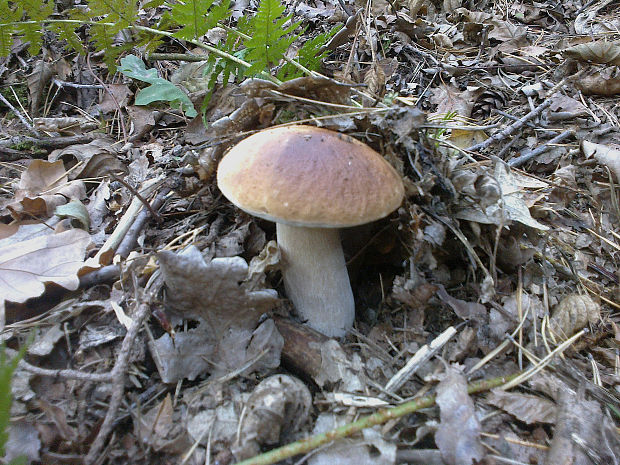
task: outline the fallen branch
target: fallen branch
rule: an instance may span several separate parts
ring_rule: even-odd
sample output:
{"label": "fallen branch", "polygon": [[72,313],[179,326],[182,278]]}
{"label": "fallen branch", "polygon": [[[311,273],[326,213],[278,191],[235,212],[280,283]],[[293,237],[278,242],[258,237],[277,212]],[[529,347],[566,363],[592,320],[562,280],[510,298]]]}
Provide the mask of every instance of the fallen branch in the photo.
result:
{"label": "fallen branch", "polygon": [[124,393],[125,379],[131,353],[138,334],[150,312],[150,308],[154,295],[154,291],[149,291],[144,301],[139,304],[136,314],[132,318],[132,323],[127,332],[121,346],[118,358],[111,373],[113,385],[108,410],[102,424],[96,437],[91,445],[90,449],[84,460],[85,465],[92,465],[98,461],[98,457],[104,447],[106,439],[111,432],[114,426],[114,421],[122,400]]}
{"label": "fallen branch", "polygon": [[[238,465],[270,465],[293,456],[307,453],[327,443],[353,435],[367,428],[387,422],[410,414],[425,408],[429,408],[435,404],[436,396],[432,395],[419,398],[390,409],[382,409],[375,413],[330,431],[297,441],[235,464]],[[519,376],[520,372],[505,376],[474,382],[468,385],[468,393],[472,394],[489,390],[503,385]]]}
{"label": "fallen branch", "polygon": [[565,131],[534,149],[527,151],[521,155],[512,159],[508,161],[508,165],[512,167],[518,167],[531,160],[548,150],[550,145],[558,143],[570,136],[574,135],[574,131],[570,130]]}
{"label": "fallen branch", "polygon": [[482,142],[469,147],[464,150],[469,151],[477,151],[482,150],[499,141],[504,140],[519,130],[531,120],[540,115],[544,110],[550,106],[552,102],[551,98],[547,98],[543,103],[525,115],[503,130],[495,134]]}

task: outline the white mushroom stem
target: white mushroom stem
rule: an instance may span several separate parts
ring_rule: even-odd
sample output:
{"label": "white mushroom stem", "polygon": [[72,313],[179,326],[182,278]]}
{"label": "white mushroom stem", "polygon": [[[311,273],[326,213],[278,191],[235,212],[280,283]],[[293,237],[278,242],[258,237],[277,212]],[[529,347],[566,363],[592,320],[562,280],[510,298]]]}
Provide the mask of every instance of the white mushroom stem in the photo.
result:
{"label": "white mushroom stem", "polygon": [[307,321],[308,326],[330,337],[343,337],[353,324],[355,313],[354,300],[342,248],[338,229],[299,227],[277,223],[277,239],[284,261],[283,277],[287,295],[294,305],[300,317]]}

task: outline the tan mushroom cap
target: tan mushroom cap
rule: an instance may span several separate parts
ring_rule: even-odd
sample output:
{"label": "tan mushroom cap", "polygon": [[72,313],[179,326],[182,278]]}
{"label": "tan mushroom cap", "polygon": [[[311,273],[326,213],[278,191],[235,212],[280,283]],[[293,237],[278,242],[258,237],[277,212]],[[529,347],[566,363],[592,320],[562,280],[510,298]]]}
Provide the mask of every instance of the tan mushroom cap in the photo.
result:
{"label": "tan mushroom cap", "polygon": [[257,133],[239,142],[223,158],[218,167],[217,180],[219,189],[232,203],[248,213],[271,221],[305,227],[346,227],[367,223],[386,216],[400,205],[404,196],[404,186],[398,173],[384,158],[368,146],[349,136],[328,130],[309,126],[296,125],[269,129]]}

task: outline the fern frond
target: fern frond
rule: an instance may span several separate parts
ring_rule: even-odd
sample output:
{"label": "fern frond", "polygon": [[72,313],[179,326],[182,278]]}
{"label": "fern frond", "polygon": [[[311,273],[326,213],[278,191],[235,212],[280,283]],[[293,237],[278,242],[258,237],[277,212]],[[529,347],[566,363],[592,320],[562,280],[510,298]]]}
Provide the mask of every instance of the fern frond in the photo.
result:
{"label": "fern frond", "polygon": [[250,38],[244,41],[244,45],[248,51],[245,59],[253,65],[244,72],[246,76],[253,75],[270,68],[279,63],[292,42],[299,37],[294,32],[299,26],[300,22],[292,23],[285,28],[285,24],[291,20],[292,15],[282,17],[285,7],[277,0],[261,0],[257,14],[250,21]]}
{"label": "fern frond", "polygon": [[[323,47],[341,27],[336,27],[331,30],[317,36],[310,40],[306,41],[298,51],[294,60],[301,65],[311,71],[319,71],[322,60],[328,55],[329,50],[320,51]],[[290,63],[285,63],[277,74],[278,78],[284,81],[300,77],[304,74],[301,70]]]}
{"label": "fern frond", "polygon": [[214,0],[185,0],[172,4],[168,4],[171,8],[171,17],[177,24],[183,27],[174,33],[174,36],[186,40],[196,40],[216,25],[218,21],[224,20],[230,16],[230,0],[224,0],[214,5]]}
{"label": "fern frond", "polygon": [[62,41],[66,42],[65,48],[70,51],[72,50],[78,53],[84,53],[84,47],[79,37],[75,31],[75,25],[66,23],[56,23],[52,22],[46,26],[49,30],[57,34],[58,38]]}
{"label": "fern frond", "polygon": [[96,46],[97,50],[101,50],[105,51],[103,59],[111,72],[114,72],[116,68],[116,59],[123,51],[131,48],[131,44],[120,45],[115,43],[115,37],[118,33],[136,23],[137,17],[137,7],[136,0],[89,0],[89,15],[92,17],[100,17],[99,21],[91,26],[90,34]]}
{"label": "fern frond", "polygon": [[[24,14],[22,6],[18,4],[16,6],[12,1],[10,5],[8,0],[0,0],[0,18],[3,23],[13,23],[22,20]],[[13,42],[13,36],[17,29],[12,25],[4,24],[0,26],[0,56],[4,57],[8,55]]]}

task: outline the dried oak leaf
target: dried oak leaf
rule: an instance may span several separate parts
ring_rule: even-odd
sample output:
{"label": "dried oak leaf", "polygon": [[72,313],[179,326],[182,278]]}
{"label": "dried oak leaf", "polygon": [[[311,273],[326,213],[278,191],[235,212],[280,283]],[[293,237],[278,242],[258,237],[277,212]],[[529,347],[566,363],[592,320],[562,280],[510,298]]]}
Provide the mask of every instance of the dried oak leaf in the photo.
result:
{"label": "dried oak leaf", "polygon": [[261,445],[274,445],[282,441],[287,443],[308,420],[312,407],[312,396],[305,384],[293,376],[278,374],[270,377],[260,382],[253,391],[245,406],[246,415],[241,423],[237,441],[233,448],[233,453],[238,460],[246,459],[259,454]]}
{"label": "dried oak leaf", "polygon": [[554,335],[563,339],[568,338],[582,329],[588,324],[595,324],[600,318],[600,305],[593,300],[589,295],[572,294],[561,300],[554,308],[549,322],[549,326]]}
{"label": "dried oak leaf", "polygon": [[64,204],[73,199],[78,200],[86,197],[84,183],[77,181],[69,182],[62,160],[52,163],[42,160],[33,160],[27,169],[22,175],[16,191],[14,200],[6,206],[13,217],[18,220],[24,217],[28,219],[39,216],[51,216],[57,206]]}
{"label": "dried oak leaf", "polygon": [[484,449],[480,440],[481,426],[476,416],[473,402],[467,392],[467,384],[463,375],[453,368],[448,368],[446,375],[437,388],[437,396],[436,401],[440,409],[440,424],[435,434],[435,441],[441,452],[442,458],[447,465],[470,465],[475,461],[480,461],[484,456]]}
{"label": "dried oak leaf", "polygon": [[549,400],[537,396],[504,391],[495,389],[487,397],[487,402],[509,413],[521,421],[528,424],[537,423],[555,423],[556,408],[555,403]]}
{"label": "dried oak leaf", "polygon": [[0,242],[0,326],[4,326],[4,302],[9,301],[21,303],[30,298],[40,296],[44,291],[46,282],[52,282],[71,290],[77,289],[79,285],[77,273],[83,264],[86,248],[90,242],[90,237],[88,233],[79,229],[72,229],[60,233],[41,236],[15,244],[3,245],[4,240]]}
{"label": "dried oak leaf", "polygon": [[203,360],[207,359],[221,370],[237,368],[249,362],[248,368],[257,369],[278,366],[283,340],[269,319],[258,327],[259,317],[274,306],[278,299],[276,291],[272,289],[252,290],[252,284],[248,281],[249,269],[247,263],[240,257],[215,258],[207,262],[196,247],[191,246],[178,254],[167,251],[158,252],[158,256],[167,291],[166,305],[178,316],[197,320],[200,324],[197,328],[177,333],[174,342],[166,333],[152,345],[155,360],[164,382],[173,382],[184,377],[191,379],[206,371],[209,365]]}

